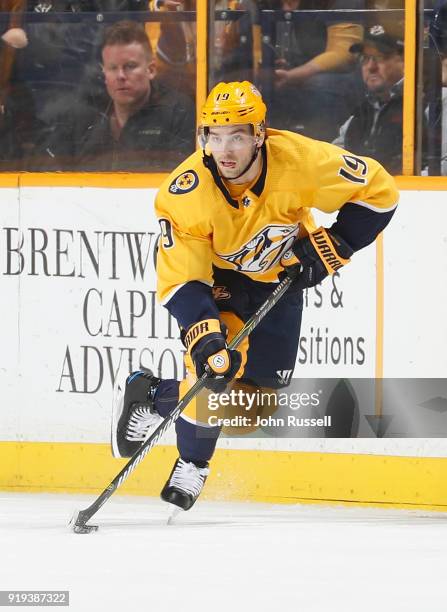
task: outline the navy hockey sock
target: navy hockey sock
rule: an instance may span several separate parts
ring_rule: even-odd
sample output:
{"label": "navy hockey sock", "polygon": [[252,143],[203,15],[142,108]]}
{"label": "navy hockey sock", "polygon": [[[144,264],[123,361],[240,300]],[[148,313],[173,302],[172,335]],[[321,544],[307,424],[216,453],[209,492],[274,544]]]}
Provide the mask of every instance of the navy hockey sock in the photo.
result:
{"label": "navy hockey sock", "polygon": [[179,402],[179,381],[172,379],[168,379],[164,380],[161,380],[157,388],[154,399],[154,406],[156,411],[164,418],[165,418],[169,415]]}
{"label": "navy hockey sock", "polygon": [[176,423],[177,441],[177,446],[180,456],[186,461],[191,461],[199,467],[204,466],[210,460],[214,453],[215,448],[220,432],[221,427],[202,427],[185,420],[181,415]]}
{"label": "navy hockey sock", "polygon": [[[220,433],[220,427],[201,427],[184,419],[181,415],[176,423],[177,445],[180,455],[184,460],[196,463],[199,467],[206,464],[211,458],[214,452],[217,440]],[[155,410],[165,419],[179,402],[179,381],[170,379],[160,381],[154,399]]]}

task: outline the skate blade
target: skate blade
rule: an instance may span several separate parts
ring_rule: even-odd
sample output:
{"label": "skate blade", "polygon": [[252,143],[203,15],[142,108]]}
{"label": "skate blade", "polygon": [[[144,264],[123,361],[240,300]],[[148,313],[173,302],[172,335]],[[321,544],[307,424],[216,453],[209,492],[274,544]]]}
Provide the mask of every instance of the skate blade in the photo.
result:
{"label": "skate blade", "polygon": [[169,515],[167,521],[167,525],[171,525],[174,524],[175,519],[180,513],[185,512],[181,508],[173,504],[168,503],[168,511]]}

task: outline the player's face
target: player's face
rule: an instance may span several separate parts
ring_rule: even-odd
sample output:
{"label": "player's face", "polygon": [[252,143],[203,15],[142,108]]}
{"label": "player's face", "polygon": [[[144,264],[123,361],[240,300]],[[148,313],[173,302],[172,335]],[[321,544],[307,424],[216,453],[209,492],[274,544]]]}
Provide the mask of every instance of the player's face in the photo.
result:
{"label": "player's face", "polygon": [[389,92],[392,86],[403,78],[404,66],[403,56],[396,52],[389,54],[384,54],[379,51],[375,47],[366,45],[362,55],[362,76],[368,91],[378,94]]}
{"label": "player's face", "polygon": [[102,52],[103,70],[107,91],[114,102],[124,106],[132,106],[137,105],[149,97],[151,82],[155,75],[154,63],[148,56],[146,51],[142,45],[136,42],[130,44],[105,46]]}
{"label": "player's face", "polygon": [[239,176],[244,169],[250,162],[254,153],[256,145],[256,141],[253,135],[251,126],[247,125],[235,125],[231,126],[213,127],[209,129],[209,133],[207,141],[207,146],[214,158],[218,167],[219,172],[224,178],[231,179]]}

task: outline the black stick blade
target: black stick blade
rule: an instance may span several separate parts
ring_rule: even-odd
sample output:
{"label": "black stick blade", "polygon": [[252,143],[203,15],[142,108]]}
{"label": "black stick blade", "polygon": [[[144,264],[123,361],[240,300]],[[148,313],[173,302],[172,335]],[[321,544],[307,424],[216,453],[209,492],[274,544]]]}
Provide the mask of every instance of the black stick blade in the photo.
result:
{"label": "black stick blade", "polygon": [[98,525],[87,525],[85,517],[83,511],[75,510],[71,519],[69,525],[74,533],[79,534],[85,534],[93,532],[98,530]]}

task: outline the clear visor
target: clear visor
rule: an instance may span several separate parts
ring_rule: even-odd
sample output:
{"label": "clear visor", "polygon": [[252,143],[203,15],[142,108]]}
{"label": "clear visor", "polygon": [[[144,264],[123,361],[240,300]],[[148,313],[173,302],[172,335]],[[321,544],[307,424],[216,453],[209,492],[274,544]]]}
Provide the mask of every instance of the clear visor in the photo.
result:
{"label": "clear visor", "polygon": [[216,128],[200,127],[198,131],[198,140],[201,147],[211,153],[215,152],[230,151],[236,151],[246,149],[253,148],[259,144],[259,138],[252,133],[247,133],[246,129],[246,125],[240,126],[234,125],[230,127]]}

